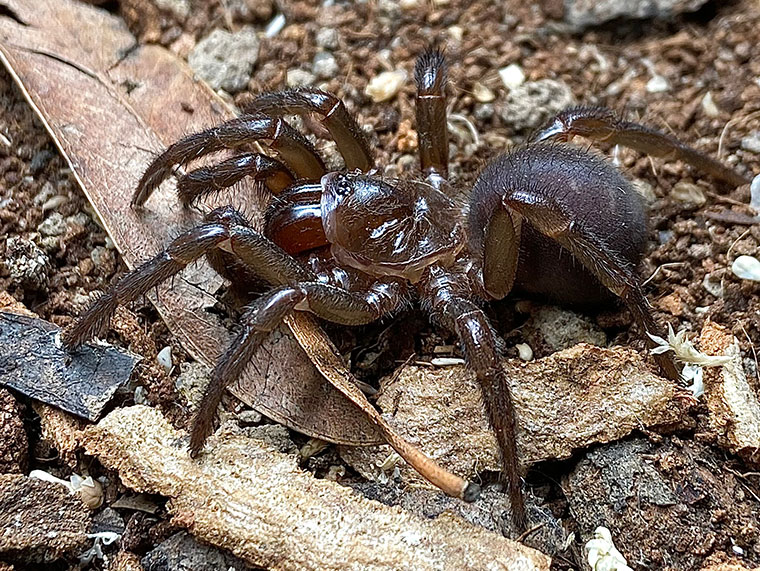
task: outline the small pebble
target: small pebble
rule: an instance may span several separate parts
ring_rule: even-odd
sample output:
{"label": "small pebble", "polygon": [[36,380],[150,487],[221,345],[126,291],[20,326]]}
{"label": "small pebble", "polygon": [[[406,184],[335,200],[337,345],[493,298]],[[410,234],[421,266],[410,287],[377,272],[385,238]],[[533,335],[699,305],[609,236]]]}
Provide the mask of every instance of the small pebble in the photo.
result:
{"label": "small pebble", "polygon": [[365,90],[365,94],[369,96],[375,103],[386,101],[391,99],[400,91],[407,79],[407,73],[403,70],[396,70],[381,73],[370,80]]}
{"label": "small pebble", "polygon": [[702,109],[706,116],[713,118],[720,116],[720,111],[715,103],[713,99],[712,93],[708,91],[703,98],[701,103]]}
{"label": "small pebble", "polygon": [[646,87],[646,91],[650,93],[659,93],[668,91],[670,89],[670,85],[668,81],[665,77],[659,75],[655,75],[647,82]]}
{"label": "small pebble", "polygon": [[172,357],[172,350],[171,346],[165,346],[157,355],[156,359],[168,375],[171,371],[173,366]]}
{"label": "small pebble", "polygon": [[68,201],[67,197],[63,195],[55,195],[43,203],[42,208],[43,212],[57,209]]}
{"label": "small pebble", "polygon": [[326,80],[334,78],[339,74],[340,69],[336,59],[333,55],[327,52],[318,52],[314,57],[312,65],[312,71],[317,78]]}
{"label": "small pebble", "polygon": [[683,203],[693,205],[698,207],[704,205],[707,200],[703,190],[698,186],[692,183],[682,181],[675,184],[671,192],[671,197]]}
{"label": "small pebble", "polygon": [[67,226],[63,216],[58,212],[52,212],[37,228],[38,232],[44,236],[60,236],[66,232]]}
{"label": "small pebble", "polygon": [[509,89],[512,90],[518,87],[524,83],[526,78],[522,69],[517,63],[513,63],[501,69],[498,72],[503,84]]}
{"label": "small pebble", "polygon": [[518,351],[518,355],[521,360],[526,361],[531,361],[534,355],[532,348],[527,344],[521,343],[515,345]]}
{"label": "small pebble", "polygon": [[755,131],[746,137],[742,138],[741,143],[741,148],[748,151],[756,154],[760,154],[760,132]]}
{"label": "small pebble", "polygon": [[293,69],[287,71],[287,85],[292,88],[313,85],[316,80],[315,76],[311,73],[307,71],[299,69]]}
{"label": "small pebble", "polygon": [[250,78],[259,53],[259,40],[256,30],[251,26],[245,26],[234,34],[220,29],[216,29],[198,43],[188,56],[188,63],[195,73],[202,78],[214,89],[220,89],[232,93],[240,91],[245,88]]}
{"label": "small pebble", "polygon": [[264,35],[268,38],[272,38],[278,35],[286,25],[286,19],[284,14],[280,13],[272,19],[265,29]]}
{"label": "small pebble", "polygon": [[754,177],[750,186],[750,191],[751,195],[750,202],[750,207],[754,209],[756,213],[760,214],[760,173]]}
{"label": "small pebble", "polygon": [[339,32],[334,28],[322,28],[316,33],[315,40],[318,47],[329,50],[336,50],[339,46]]}
{"label": "small pebble", "polygon": [[754,281],[760,281],[760,260],[754,257],[744,255],[746,256],[740,256],[734,260],[731,269],[734,274],[739,278]]}
{"label": "small pebble", "polygon": [[473,95],[476,100],[481,103],[488,103],[494,100],[496,96],[494,92],[480,82],[476,82],[473,87]]}

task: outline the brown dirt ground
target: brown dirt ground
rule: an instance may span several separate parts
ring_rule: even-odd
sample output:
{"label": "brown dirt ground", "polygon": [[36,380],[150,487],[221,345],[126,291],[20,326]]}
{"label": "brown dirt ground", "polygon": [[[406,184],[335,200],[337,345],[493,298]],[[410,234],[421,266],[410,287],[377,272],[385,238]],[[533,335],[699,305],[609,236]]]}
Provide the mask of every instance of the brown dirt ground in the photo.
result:
{"label": "brown dirt ground", "polygon": [[[669,132],[715,157],[722,136],[721,157],[748,173],[760,173],[760,155],[739,148],[740,139],[760,130],[760,10],[755,0],[711,2],[698,12],[667,22],[612,23],[580,34],[570,34],[549,17],[551,6],[510,0],[505,2],[475,1],[462,8],[456,2],[420,3],[417,8],[389,11],[383,2],[356,5],[338,2],[326,7],[310,2],[278,2],[276,6],[286,14],[288,25],[276,38],[264,39],[249,93],[282,88],[288,69],[311,69],[317,31],[328,26],[338,29],[341,44],[333,52],[342,71],[324,87],[340,95],[362,123],[373,126],[379,165],[394,165],[397,172],[415,169],[414,163],[403,159],[407,131],[413,122],[413,88],[410,82],[391,102],[374,104],[362,93],[369,79],[387,68],[387,62],[411,72],[416,55],[434,40],[445,45],[450,63],[450,111],[467,117],[481,136],[478,145],[454,136],[453,178],[466,189],[488,159],[526,136],[515,132],[473,98],[476,82],[495,90],[497,105],[505,96],[496,69],[518,62],[530,80],[553,78],[568,84],[578,102],[608,106]],[[106,287],[124,268],[100,227],[79,213],[88,211],[87,203],[62,159],[5,72],[0,72],[0,234],[0,287],[45,318],[65,326],[80,310],[84,293]],[[758,253],[760,226],[734,223],[737,216],[748,215],[749,186],[733,189],[698,177],[690,167],[622,152],[622,167],[628,176],[652,185],[650,250],[639,272],[649,278],[646,290],[659,322],[698,332],[706,319],[728,326],[741,343],[749,379],[757,380],[756,348],[760,341],[760,285],[734,277],[727,268],[737,255]],[[633,517],[619,520],[630,527],[619,533],[629,543],[618,545],[635,568],[697,569],[708,557],[730,557],[734,540],[745,545],[745,561],[760,564],[760,478],[755,470],[713,448],[704,432],[704,409],[695,409],[696,428],[676,442],[654,436],[650,455],[661,463],[680,455],[661,470],[676,487],[689,479],[685,470],[710,469],[710,487],[730,473],[735,474],[722,490],[732,508],[718,515],[706,507],[679,529],[673,520],[672,535],[688,537],[696,526],[711,533],[700,547],[674,538],[673,543],[689,548],[671,553]],[[277,10],[271,2],[251,2],[252,12],[229,7],[247,4],[196,0],[197,12],[180,22],[148,0],[123,0],[120,11],[141,41],[159,42],[182,54],[213,27],[263,26]],[[18,237],[34,242],[48,253],[50,264],[42,271],[47,278],[23,283],[12,277],[7,261],[9,240]],[[554,516],[570,519],[569,529],[589,530],[574,522],[557,483],[574,467],[569,463],[536,471],[552,475],[528,479],[551,499]],[[171,531],[166,523],[142,517],[130,520],[127,548],[142,554]],[[172,341],[146,302],[130,307],[146,335],[121,327],[122,340],[138,337],[159,348]],[[636,333],[627,331],[630,319],[625,311],[608,311],[596,317],[614,342],[645,348]],[[704,206],[691,207],[668,196],[678,182],[695,183],[708,197]],[[646,92],[646,59],[671,83],[671,89],[661,93]],[[415,349],[423,354],[440,341],[415,314],[404,319],[425,333]],[[60,233],[45,236],[37,229],[53,210],[65,219]],[[558,558],[558,566],[578,565],[583,543],[578,540]],[[387,335],[387,324],[367,329],[360,344],[369,347]],[[716,118],[705,115],[700,104],[708,89],[720,111]],[[49,456],[34,435],[33,419],[27,418],[35,458]],[[722,297],[710,293],[702,284],[708,274],[723,287]],[[165,400],[169,392],[149,386],[149,399]],[[338,339],[346,349],[358,342],[352,336]],[[631,69],[637,73],[629,82],[618,82]],[[175,346],[175,361],[186,358],[180,347]],[[239,93],[235,101],[244,102],[248,93]],[[390,359],[406,351],[396,347]]]}

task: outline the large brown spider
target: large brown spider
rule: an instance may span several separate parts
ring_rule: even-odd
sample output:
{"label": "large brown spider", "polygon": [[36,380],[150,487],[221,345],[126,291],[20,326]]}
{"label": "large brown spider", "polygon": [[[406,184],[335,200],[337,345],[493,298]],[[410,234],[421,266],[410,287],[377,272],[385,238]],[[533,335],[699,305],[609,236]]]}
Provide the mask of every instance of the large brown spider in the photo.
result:
{"label": "large brown spider", "polygon": [[[233,283],[265,281],[271,289],[251,303],[242,314],[242,328],[215,367],[192,428],[190,451],[197,456],[212,429],[213,417],[226,386],[240,375],[263,340],[291,311],[309,311],[326,320],[345,325],[367,324],[400,309],[414,292],[435,321],[458,336],[467,361],[480,383],[487,413],[501,450],[503,470],[510,492],[513,519],[519,529],[524,526],[525,515],[515,443],[515,419],[508,383],[498,354],[495,333],[481,307],[483,301],[500,299],[516,288],[557,301],[593,303],[615,294],[626,303],[643,332],[655,332],[654,322],[634,269],[641,258],[647,236],[645,210],[638,193],[614,166],[585,150],[557,143],[575,135],[622,144],[653,155],[679,158],[733,185],[749,182],[718,162],[664,134],[635,123],[619,121],[609,109],[574,108],[561,113],[535,134],[530,143],[492,161],[480,174],[472,190],[468,209],[454,203],[447,180],[448,144],[445,106],[446,67],[441,52],[429,50],[418,59],[415,71],[417,87],[416,113],[423,181],[389,181],[369,172],[374,166],[367,139],[337,97],[313,88],[258,95],[244,115],[176,142],[152,162],[142,178],[131,203],[138,208],[177,167],[214,152],[249,147],[252,142],[265,142],[278,158],[246,152],[209,167],[200,168],[178,177],[179,200],[186,206],[207,193],[231,186],[247,176],[259,181],[277,197],[267,213],[264,234],[251,229],[244,216],[230,206],[211,211],[203,223],[174,239],[163,252],[123,277],[110,291],[98,299],[62,338],[70,348],[105,332],[117,306],[136,299],[204,255],[217,272]],[[345,171],[329,173],[313,146],[281,117],[316,114],[333,138],[345,162]],[[678,379],[679,371],[668,355],[657,355],[658,364],[670,379]],[[294,256],[319,249],[307,267]]]}

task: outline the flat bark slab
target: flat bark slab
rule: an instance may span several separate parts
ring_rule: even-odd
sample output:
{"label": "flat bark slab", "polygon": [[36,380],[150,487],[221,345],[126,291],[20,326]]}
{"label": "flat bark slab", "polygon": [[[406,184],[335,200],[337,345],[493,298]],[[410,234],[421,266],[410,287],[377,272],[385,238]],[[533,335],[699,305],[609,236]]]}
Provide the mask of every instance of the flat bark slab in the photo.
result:
{"label": "flat bark slab", "polygon": [[[511,387],[517,415],[517,435],[519,456],[524,466],[546,460],[568,458],[577,449],[622,438],[636,428],[680,424],[690,405],[687,395],[672,382],[652,373],[640,353],[624,347],[603,348],[583,343],[529,363],[509,359],[503,362]],[[427,367],[408,366],[398,375],[382,382],[377,402],[387,419],[397,431],[443,467],[465,477],[474,477],[483,470],[499,471],[500,467],[498,446],[487,421],[478,384],[472,373],[463,366],[432,369]],[[353,449],[341,448],[341,456],[367,478],[377,479],[390,453],[386,446]],[[409,482],[426,486],[423,480],[403,465],[398,466]]]}
{"label": "flat bark slab", "polygon": [[66,554],[83,550],[89,541],[86,536],[90,526],[90,513],[78,496],[71,495],[63,486],[18,475],[0,475],[0,557],[7,560],[18,560],[26,562],[42,562],[55,560]]}
{"label": "flat bark slab", "polygon": [[13,389],[31,398],[54,406],[90,421],[98,420],[118,388],[127,382],[139,358],[119,348],[102,345],[87,345],[76,351],[74,355],[62,348],[56,340],[60,330],[57,326],[41,319],[0,311],[0,384]]}
{"label": "flat bark slab", "polygon": [[707,404],[710,412],[710,424],[718,437],[719,444],[730,451],[743,457],[749,464],[760,465],[760,401],[755,391],[749,383],[744,371],[741,353],[737,339],[725,328],[712,322],[706,322],[700,336],[700,349],[710,355],[726,355],[732,359],[721,367],[704,368],[704,381]]}
{"label": "flat bark slab", "polygon": [[299,468],[297,455],[281,453],[264,439],[223,430],[212,439],[212,449],[195,462],[185,452],[186,435],[173,429],[158,411],[141,405],[113,411],[97,425],[87,429],[83,440],[86,450],[106,466],[118,471],[122,483],[139,492],[159,494],[169,497],[167,507],[176,524],[184,526],[201,541],[227,549],[250,564],[274,570],[478,569],[549,570],[550,560],[546,555],[448,515],[430,521],[365,498],[336,482],[316,479]]}

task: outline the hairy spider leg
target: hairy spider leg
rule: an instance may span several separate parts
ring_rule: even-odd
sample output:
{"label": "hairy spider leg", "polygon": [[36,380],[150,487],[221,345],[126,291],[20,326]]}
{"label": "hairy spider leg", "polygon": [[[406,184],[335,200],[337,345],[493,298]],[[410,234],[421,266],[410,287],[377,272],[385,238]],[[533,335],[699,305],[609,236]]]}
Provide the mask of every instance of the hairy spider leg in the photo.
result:
{"label": "hairy spider leg", "polygon": [[425,301],[425,307],[433,319],[458,336],[469,366],[474,372],[480,386],[487,415],[501,452],[502,472],[509,490],[513,526],[520,531],[526,528],[525,507],[520,478],[516,440],[516,421],[510,386],[499,357],[495,333],[484,312],[470,300],[469,282],[465,273],[435,265],[428,268],[419,285],[421,298]]}
{"label": "hairy spider leg", "polygon": [[351,170],[357,169],[366,172],[373,168],[374,164],[368,141],[355,120],[348,112],[343,102],[334,95],[315,88],[300,88],[277,92],[261,94],[253,99],[246,107],[246,111],[254,111],[277,117],[288,114],[295,114],[301,116],[315,113],[333,138],[344,160],[346,169]]}
{"label": "hairy spider leg", "polygon": [[430,179],[446,179],[448,175],[449,150],[445,91],[447,80],[447,67],[443,52],[437,49],[427,49],[416,61],[414,74],[417,87],[416,106],[416,117],[419,145],[420,166],[423,173]]}
{"label": "hairy spider leg", "polygon": [[249,177],[262,183],[272,194],[277,195],[294,183],[295,179],[294,175],[283,163],[261,153],[245,153],[233,157],[215,165],[203,167],[193,170],[179,178],[177,184],[177,191],[180,202],[185,206],[189,206],[202,197],[215,192],[234,186],[244,178]]}
{"label": "hairy spider leg", "polygon": [[158,186],[171,175],[176,166],[183,165],[209,154],[227,149],[235,149],[259,141],[268,141],[268,147],[276,151],[280,158],[297,177],[313,180],[318,180],[326,171],[325,165],[310,142],[281,118],[273,118],[260,114],[246,114],[201,132],[190,135],[171,145],[148,166],[139,183],[131,202],[132,206],[141,206]]}
{"label": "hairy spider leg", "polygon": [[747,185],[752,181],[716,159],[685,144],[674,137],[639,123],[620,120],[611,109],[600,107],[574,107],[561,112],[548,122],[531,136],[531,142],[550,141],[567,141],[575,135],[591,139],[625,146],[654,157],[681,160],[703,172],[735,186]]}

